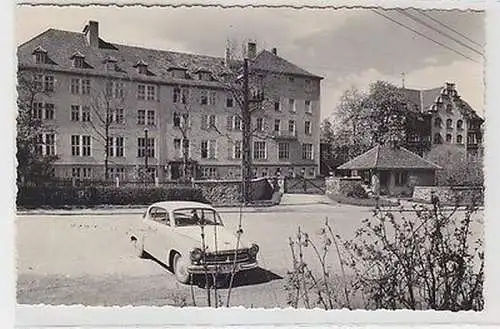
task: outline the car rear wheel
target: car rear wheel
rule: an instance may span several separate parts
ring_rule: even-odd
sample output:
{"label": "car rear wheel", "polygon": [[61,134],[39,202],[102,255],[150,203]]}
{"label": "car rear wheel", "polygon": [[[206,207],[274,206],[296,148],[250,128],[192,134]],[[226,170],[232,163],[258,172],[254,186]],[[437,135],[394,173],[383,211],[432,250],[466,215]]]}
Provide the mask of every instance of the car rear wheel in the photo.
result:
{"label": "car rear wheel", "polygon": [[173,259],[173,271],[175,276],[178,281],[185,284],[189,282],[190,276],[190,275],[187,270],[188,265],[185,258],[180,255],[180,254],[176,253]]}

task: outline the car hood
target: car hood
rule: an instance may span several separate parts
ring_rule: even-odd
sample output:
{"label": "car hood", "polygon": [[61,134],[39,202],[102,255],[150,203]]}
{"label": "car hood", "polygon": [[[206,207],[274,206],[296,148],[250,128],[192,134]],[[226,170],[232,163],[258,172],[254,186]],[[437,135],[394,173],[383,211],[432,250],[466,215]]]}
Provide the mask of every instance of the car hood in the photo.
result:
{"label": "car hood", "polygon": [[[209,252],[230,250],[234,250],[236,248],[237,236],[222,226],[215,226],[211,225],[209,226],[205,226],[204,232],[205,238],[204,240],[205,246]],[[193,241],[193,247],[202,247],[201,227],[195,226],[190,226],[188,227],[176,227],[175,230],[178,234],[184,236],[184,237]],[[249,248],[250,246],[241,236],[238,246],[239,249],[244,248]]]}

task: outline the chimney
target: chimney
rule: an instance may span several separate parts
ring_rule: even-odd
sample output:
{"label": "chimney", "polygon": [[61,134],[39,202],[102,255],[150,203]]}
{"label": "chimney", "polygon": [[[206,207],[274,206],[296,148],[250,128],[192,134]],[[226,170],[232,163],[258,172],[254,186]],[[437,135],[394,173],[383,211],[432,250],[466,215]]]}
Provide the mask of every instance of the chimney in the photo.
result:
{"label": "chimney", "polygon": [[257,46],[255,42],[248,42],[247,49],[247,57],[250,59],[254,59],[256,57],[257,53]]}
{"label": "chimney", "polygon": [[99,46],[99,23],[96,21],[89,21],[87,25],[85,27],[83,31],[86,37],[88,44],[93,48],[98,48]]}
{"label": "chimney", "polygon": [[277,56],[277,48],[272,48],[272,54],[276,56]]}
{"label": "chimney", "polygon": [[446,82],[445,87],[446,89],[450,90],[454,90],[455,88],[455,83]]}

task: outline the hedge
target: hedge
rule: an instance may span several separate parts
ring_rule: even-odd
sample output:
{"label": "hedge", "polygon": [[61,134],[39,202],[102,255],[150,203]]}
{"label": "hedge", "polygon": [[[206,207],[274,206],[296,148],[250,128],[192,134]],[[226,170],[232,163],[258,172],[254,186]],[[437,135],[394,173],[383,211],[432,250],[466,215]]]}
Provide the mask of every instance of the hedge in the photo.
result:
{"label": "hedge", "polygon": [[146,205],[161,201],[195,201],[208,203],[200,188],[184,187],[115,187],[113,186],[89,187],[33,186],[19,187],[16,202],[18,207],[30,208],[45,207],[49,207],[60,208],[66,206],[84,206],[88,207],[102,205]]}

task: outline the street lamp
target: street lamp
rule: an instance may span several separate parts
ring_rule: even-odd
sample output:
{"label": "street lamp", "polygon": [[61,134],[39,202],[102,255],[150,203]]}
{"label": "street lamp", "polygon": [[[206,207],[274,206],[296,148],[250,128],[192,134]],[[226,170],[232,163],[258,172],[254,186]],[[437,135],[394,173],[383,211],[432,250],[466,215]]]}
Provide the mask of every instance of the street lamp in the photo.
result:
{"label": "street lamp", "polygon": [[145,139],[145,164],[146,174],[148,170],[148,159],[149,151],[148,138],[148,134],[149,130],[146,126],[144,129]]}

